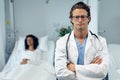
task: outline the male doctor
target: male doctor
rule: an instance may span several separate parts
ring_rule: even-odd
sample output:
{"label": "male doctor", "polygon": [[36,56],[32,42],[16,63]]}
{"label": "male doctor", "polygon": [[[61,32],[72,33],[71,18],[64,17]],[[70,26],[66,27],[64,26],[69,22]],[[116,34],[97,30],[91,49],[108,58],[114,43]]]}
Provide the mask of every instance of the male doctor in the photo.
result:
{"label": "male doctor", "polygon": [[103,37],[97,35],[88,30],[88,25],[91,19],[90,10],[89,6],[82,2],[78,2],[71,8],[70,15],[69,17],[71,22],[73,25],[73,31],[69,34],[67,34],[59,39],[56,43],[55,56],[55,65],[56,75],[58,80],[103,80],[107,74],[108,70],[109,62],[109,56],[106,41]]}

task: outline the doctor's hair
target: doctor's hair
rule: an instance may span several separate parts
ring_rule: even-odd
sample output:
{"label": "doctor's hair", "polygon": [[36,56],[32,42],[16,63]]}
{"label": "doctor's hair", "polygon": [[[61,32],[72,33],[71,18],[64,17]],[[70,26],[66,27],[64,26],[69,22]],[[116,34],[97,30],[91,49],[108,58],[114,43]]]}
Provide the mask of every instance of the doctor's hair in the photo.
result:
{"label": "doctor's hair", "polygon": [[[91,17],[90,8],[88,5],[81,1],[79,2],[78,2],[72,6],[72,9],[71,7],[69,18],[72,18],[73,16],[73,11],[76,9],[82,9],[86,10],[88,14],[86,15],[89,17]],[[90,21],[89,20],[89,22],[90,22]]]}
{"label": "doctor's hair", "polygon": [[38,38],[35,36],[31,34],[30,34],[26,36],[25,41],[25,49],[28,49],[29,47],[27,43],[27,38],[30,37],[33,39],[33,46],[35,50],[38,46],[39,44]]}

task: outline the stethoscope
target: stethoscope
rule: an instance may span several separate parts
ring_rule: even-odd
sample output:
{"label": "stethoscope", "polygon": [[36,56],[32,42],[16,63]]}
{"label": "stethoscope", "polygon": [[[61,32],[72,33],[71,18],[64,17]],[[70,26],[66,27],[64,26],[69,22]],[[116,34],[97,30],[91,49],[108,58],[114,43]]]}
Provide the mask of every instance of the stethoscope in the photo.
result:
{"label": "stethoscope", "polygon": [[[90,31],[91,35],[92,35],[96,38],[94,39],[97,39],[99,43],[99,47],[96,47],[98,46],[94,44],[94,40],[91,41],[92,44],[96,51],[98,52],[103,50],[103,46],[98,36]],[[69,60],[68,53],[69,55],[68,48],[68,43],[72,32],[70,32],[67,39],[66,44],[66,52],[68,63],[69,61]]]}

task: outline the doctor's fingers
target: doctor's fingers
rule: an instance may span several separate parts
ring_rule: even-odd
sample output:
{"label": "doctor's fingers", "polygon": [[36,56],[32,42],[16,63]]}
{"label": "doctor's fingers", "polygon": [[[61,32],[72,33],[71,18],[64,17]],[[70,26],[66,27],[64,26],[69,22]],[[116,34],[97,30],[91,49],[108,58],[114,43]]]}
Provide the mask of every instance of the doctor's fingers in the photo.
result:
{"label": "doctor's fingers", "polygon": [[69,63],[68,65],[67,63],[67,68],[72,71],[75,72],[75,64],[71,63]]}
{"label": "doctor's fingers", "polygon": [[91,64],[95,63],[95,62],[97,59],[98,58],[94,58],[91,62]]}
{"label": "doctor's fingers", "polygon": [[102,58],[98,58],[94,63],[95,64],[101,64],[102,62]]}
{"label": "doctor's fingers", "polygon": [[97,57],[93,59],[91,63],[92,64],[98,64],[102,63],[102,58],[98,57]]}

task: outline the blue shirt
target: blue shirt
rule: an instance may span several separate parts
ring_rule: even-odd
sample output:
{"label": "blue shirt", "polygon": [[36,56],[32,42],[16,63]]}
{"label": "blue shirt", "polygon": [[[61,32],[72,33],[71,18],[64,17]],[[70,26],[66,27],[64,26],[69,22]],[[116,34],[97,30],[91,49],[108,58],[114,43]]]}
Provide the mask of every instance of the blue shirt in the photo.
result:
{"label": "blue shirt", "polygon": [[81,45],[78,40],[75,38],[76,43],[78,51],[78,57],[77,64],[84,65],[84,59],[85,47],[87,39],[87,36]]}

